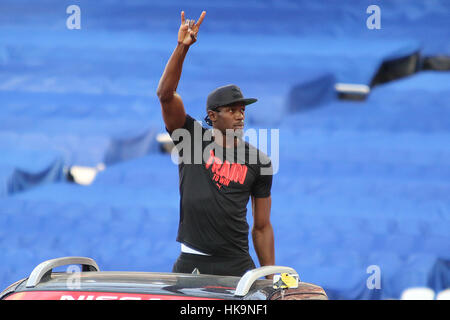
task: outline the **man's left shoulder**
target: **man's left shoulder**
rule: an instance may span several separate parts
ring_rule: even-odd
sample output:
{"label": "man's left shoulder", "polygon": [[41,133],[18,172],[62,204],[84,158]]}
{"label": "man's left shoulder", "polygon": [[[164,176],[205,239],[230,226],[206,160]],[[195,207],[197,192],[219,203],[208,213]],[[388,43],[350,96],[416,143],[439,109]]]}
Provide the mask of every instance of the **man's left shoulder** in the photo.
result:
{"label": "man's left shoulder", "polygon": [[264,152],[259,149],[253,145],[245,141],[246,147],[248,150],[249,154],[249,158],[250,160],[255,158],[256,156],[257,161],[256,165],[267,166],[271,166],[271,160],[269,156]]}

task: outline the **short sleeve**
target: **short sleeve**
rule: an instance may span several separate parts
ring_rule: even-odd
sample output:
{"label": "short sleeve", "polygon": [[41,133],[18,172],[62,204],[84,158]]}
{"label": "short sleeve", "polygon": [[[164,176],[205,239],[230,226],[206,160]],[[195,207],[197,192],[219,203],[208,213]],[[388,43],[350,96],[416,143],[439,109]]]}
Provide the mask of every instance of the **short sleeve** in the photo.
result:
{"label": "short sleeve", "polygon": [[[188,114],[186,114],[186,117],[184,125],[180,128],[183,129],[185,129],[189,131],[189,132],[193,132],[194,128],[194,124],[195,120]],[[173,132],[177,130],[169,131],[166,126],[165,129],[172,137]]]}
{"label": "short sleeve", "polygon": [[202,140],[203,134],[206,129],[202,127],[201,123],[197,121],[189,115],[187,113],[186,118],[184,125],[180,128],[176,129],[171,132],[166,128],[166,130],[170,135],[175,147],[178,152],[179,161],[186,164],[190,164],[195,163],[196,158],[196,154],[200,154],[200,162],[201,164],[202,146]]}
{"label": "short sleeve", "polygon": [[270,196],[271,194],[272,181],[273,177],[273,172],[272,167],[270,162],[268,165],[261,166],[259,171],[260,171],[256,179],[253,184],[251,191],[252,196],[256,197],[257,198],[265,198]]}

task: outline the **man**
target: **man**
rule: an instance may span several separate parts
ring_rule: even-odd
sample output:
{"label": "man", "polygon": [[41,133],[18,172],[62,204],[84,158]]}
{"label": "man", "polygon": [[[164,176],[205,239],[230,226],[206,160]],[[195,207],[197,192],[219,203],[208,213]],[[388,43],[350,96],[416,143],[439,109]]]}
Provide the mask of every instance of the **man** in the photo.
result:
{"label": "man", "polygon": [[[247,270],[255,268],[255,264],[249,254],[248,239],[248,225],[246,220],[247,206],[250,196],[252,200],[253,227],[252,236],[255,250],[261,265],[275,265],[274,250],[274,237],[270,217],[271,200],[270,191],[272,183],[271,164],[269,158],[257,149],[241,139],[245,116],[245,106],[254,103],[257,99],[245,99],[236,85],[230,85],[218,88],[209,95],[207,101],[207,123],[213,126],[213,130],[207,130],[185,112],[183,101],[176,91],[181,75],[183,63],[190,46],[196,42],[199,28],[206,14],[204,10],[197,22],[185,20],[184,12],[181,12],[181,24],[178,34],[178,43],[168,62],[158,85],[157,94],[161,103],[163,119],[167,130],[175,141],[176,132],[183,130],[191,134],[192,138],[189,143],[192,152],[179,151],[181,160],[179,165],[180,183],[180,220],[177,241],[181,243],[181,253],[173,267],[173,272],[192,273],[196,268],[200,273],[209,274],[242,276]],[[195,148],[201,148],[201,159],[193,157]],[[209,144],[203,139],[208,132],[213,142]],[[196,129],[201,135],[200,139],[194,139]]]}

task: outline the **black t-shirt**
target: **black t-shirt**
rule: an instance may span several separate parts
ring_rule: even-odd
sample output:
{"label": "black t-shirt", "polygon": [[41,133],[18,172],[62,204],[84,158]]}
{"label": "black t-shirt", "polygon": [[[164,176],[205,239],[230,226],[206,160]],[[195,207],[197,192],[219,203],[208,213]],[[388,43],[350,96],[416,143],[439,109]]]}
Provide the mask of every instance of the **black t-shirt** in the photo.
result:
{"label": "black t-shirt", "polygon": [[262,198],[270,196],[272,181],[272,169],[271,162],[268,156],[242,139],[239,147],[231,148],[224,148],[215,143],[210,130],[203,128],[201,124],[187,114],[184,127],[170,133],[178,151],[180,192],[180,217],[177,241],[208,254],[216,256],[224,256],[247,255],[249,250],[248,243],[248,237],[249,227],[246,219],[248,202],[251,195],[257,198]]}

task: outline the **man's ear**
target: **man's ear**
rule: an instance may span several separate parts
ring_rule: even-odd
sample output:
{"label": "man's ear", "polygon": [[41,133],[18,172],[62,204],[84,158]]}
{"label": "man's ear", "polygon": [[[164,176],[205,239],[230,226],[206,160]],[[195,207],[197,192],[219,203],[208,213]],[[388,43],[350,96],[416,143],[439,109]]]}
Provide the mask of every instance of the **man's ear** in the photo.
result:
{"label": "man's ear", "polygon": [[207,112],[208,116],[213,123],[216,121],[217,121],[217,115],[215,111],[209,110]]}

